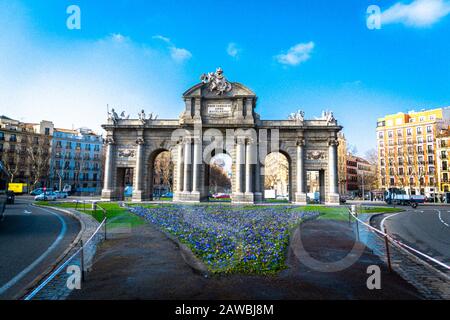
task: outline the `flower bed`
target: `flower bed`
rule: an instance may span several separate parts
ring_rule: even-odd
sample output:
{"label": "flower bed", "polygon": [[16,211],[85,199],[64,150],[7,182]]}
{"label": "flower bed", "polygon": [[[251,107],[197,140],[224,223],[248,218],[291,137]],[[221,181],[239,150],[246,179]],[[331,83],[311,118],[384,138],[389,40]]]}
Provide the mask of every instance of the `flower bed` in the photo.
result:
{"label": "flower bed", "polygon": [[174,235],[191,248],[195,255],[201,258],[212,272],[223,273],[235,272],[250,273],[273,273],[283,269],[291,229],[307,218],[317,216],[319,212],[302,212],[293,207],[244,207],[240,208],[216,205],[212,206],[201,206],[165,205],[154,208],[132,207],[131,211],[156,225],[163,230]]}

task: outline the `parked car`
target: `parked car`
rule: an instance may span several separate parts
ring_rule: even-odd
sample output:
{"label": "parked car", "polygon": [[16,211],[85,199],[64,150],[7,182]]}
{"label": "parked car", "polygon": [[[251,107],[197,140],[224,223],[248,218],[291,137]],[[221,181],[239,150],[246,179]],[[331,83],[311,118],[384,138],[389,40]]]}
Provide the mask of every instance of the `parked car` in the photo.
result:
{"label": "parked car", "polygon": [[171,192],[166,192],[168,193],[164,193],[161,197],[166,198],[173,198],[173,193]]}
{"label": "parked car", "polygon": [[45,192],[47,193],[49,192],[53,192],[53,189],[51,188],[39,188],[32,190],[30,193],[30,195],[39,195]]}
{"label": "parked car", "polygon": [[35,201],[53,201],[57,200],[57,194],[51,191],[49,192],[41,193],[41,194],[36,196],[35,199]]}
{"label": "parked car", "polygon": [[12,191],[7,191],[7,198],[6,203],[9,204],[14,204],[15,200],[15,193]]}
{"label": "parked car", "polygon": [[57,191],[53,192],[55,193],[57,198],[60,199],[64,199],[68,197],[68,193],[63,191]]}
{"label": "parked car", "polygon": [[126,188],[125,186],[124,195],[126,197],[132,197],[133,193],[133,187],[131,186],[127,186]]}
{"label": "parked car", "polygon": [[228,194],[220,193],[216,193],[218,194],[214,194],[213,197],[215,199],[230,199],[230,195]]}

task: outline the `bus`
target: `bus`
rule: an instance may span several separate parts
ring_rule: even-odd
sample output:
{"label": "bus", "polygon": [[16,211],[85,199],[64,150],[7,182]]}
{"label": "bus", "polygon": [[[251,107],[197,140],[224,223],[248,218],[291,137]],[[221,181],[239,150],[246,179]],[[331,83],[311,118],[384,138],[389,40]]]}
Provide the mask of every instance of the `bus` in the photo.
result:
{"label": "bus", "polygon": [[9,176],[2,162],[0,160],[0,222],[3,218],[6,207],[7,197],[8,186]]}

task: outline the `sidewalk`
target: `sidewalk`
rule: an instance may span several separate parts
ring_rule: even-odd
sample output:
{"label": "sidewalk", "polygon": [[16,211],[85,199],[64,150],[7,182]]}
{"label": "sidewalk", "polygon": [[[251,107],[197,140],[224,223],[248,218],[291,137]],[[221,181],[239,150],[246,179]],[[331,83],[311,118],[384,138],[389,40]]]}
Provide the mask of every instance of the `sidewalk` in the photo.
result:
{"label": "sidewalk", "polygon": [[[184,261],[176,244],[149,223],[134,229],[126,238],[110,240],[102,244],[98,251],[92,272],[88,273],[81,290],[72,292],[70,299],[195,299],[340,299],[421,299],[416,289],[395,274],[389,274],[381,261],[373,254],[366,249],[363,254],[353,266],[343,271],[332,273],[325,273],[312,270],[299,262],[291,245],[288,255],[289,268],[274,276],[227,275],[206,278],[193,271]],[[307,252],[316,259],[323,261],[336,261],[346,255],[354,245],[352,229],[344,222],[317,220],[304,223],[299,228],[302,243]],[[382,290],[367,290],[366,283],[368,275],[366,271],[368,266],[375,264],[380,265],[382,272]]]}

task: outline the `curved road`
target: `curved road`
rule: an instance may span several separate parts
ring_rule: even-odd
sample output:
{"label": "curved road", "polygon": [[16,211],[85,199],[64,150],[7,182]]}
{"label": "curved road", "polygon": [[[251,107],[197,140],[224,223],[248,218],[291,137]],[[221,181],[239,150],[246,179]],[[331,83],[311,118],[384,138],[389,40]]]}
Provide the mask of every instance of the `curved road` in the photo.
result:
{"label": "curved road", "polygon": [[16,204],[7,206],[4,219],[0,223],[0,299],[13,299],[18,298],[34,279],[47,270],[75,239],[81,228],[78,220],[51,209],[44,209],[31,206],[31,200],[16,196]]}
{"label": "curved road", "polygon": [[388,233],[398,240],[450,266],[450,206],[420,206],[416,209],[410,209],[399,214],[385,215],[376,218],[376,225],[384,224],[387,229]]}

